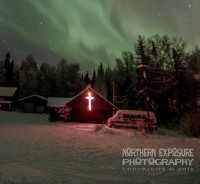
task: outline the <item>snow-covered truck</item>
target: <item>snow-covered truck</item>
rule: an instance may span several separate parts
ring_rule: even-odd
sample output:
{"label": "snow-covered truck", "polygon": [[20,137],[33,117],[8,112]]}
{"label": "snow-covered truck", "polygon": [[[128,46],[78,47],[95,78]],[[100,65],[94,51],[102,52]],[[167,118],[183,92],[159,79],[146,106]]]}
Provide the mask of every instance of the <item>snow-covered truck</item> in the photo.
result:
{"label": "snow-covered truck", "polygon": [[147,113],[146,111],[130,110],[119,110],[112,116],[114,117],[109,118],[107,123],[109,127],[129,127],[142,129],[143,128],[149,128],[149,124],[152,128],[156,129],[157,127],[157,121],[154,112],[150,111],[149,112],[149,120],[147,117]]}

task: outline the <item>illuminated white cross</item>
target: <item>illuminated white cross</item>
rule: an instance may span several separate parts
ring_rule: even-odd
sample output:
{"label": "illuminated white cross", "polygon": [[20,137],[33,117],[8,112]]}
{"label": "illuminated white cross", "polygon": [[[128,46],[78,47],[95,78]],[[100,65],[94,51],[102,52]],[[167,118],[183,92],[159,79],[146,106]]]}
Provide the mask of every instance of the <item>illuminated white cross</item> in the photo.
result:
{"label": "illuminated white cross", "polygon": [[91,101],[95,98],[93,97],[92,97],[90,92],[89,92],[87,97],[85,97],[88,101],[88,108],[91,112],[92,107],[91,104]]}

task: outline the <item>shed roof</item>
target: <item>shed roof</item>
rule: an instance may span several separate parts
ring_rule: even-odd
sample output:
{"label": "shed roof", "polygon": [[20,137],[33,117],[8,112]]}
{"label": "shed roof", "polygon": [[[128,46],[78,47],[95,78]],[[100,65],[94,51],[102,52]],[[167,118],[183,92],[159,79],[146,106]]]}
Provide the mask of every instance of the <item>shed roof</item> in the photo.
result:
{"label": "shed roof", "polygon": [[12,97],[15,93],[17,89],[16,87],[0,87],[0,96],[5,97]]}
{"label": "shed roof", "polygon": [[54,97],[49,97],[48,99],[47,106],[50,107],[56,107],[65,106],[68,102],[72,100],[72,98],[68,98]]}
{"label": "shed roof", "polygon": [[34,94],[35,95],[31,95],[20,99],[18,100],[21,101],[34,97],[39,98],[45,101],[48,101],[48,99],[42,96]]}

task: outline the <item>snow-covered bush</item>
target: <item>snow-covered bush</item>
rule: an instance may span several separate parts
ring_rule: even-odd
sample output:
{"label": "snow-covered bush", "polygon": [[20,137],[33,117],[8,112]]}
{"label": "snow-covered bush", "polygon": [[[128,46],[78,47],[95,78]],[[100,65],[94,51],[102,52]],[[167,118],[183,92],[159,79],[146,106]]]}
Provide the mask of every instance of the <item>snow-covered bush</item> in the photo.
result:
{"label": "snow-covered bush", "polygon": [[186,134],[190,136],[199,137],[200,137],[200,109],[198,109],[193,112],[189,112],[185,114],[181,120],[180,125],[180,129]]}
{"label": "snow-covered bush", "polygon": [[71,109],[71,108],[67,106],[63,106],[63,107],[56,108],[55,110],[56,114],[59,118],[60,119],[63,121],[65,121],[69,120]]}
{"label": "snow-covered bush", "polygon": [[71,115],[70,111],[71,113],[71,108],[65,105],[66,106],[60,107],[56,107],[49,109],[49,121],[51,122],[62,121],[66,121],[70,119],[70,113]]}

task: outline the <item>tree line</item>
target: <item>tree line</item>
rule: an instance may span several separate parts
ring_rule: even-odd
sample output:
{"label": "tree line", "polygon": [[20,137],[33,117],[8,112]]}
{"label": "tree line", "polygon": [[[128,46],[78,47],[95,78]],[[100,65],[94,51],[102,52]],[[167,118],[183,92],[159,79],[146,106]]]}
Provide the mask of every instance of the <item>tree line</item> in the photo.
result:
{"label": "tree line", "polygon": [[[58,97],[73,97],[86,87],[89,84],[102,95],[121,109],[135,109],[146,110],[146,103],[148,103],[149,110],[155,111],[159,121],[164,124],[168,122],[178,123],[185,113],[192,110],[197,109],[196,99],[200,93],[200,89],[199,80],[195,79],[195,75],[200,74],[200,49],[196,48],[190,52],[186,50],[186,43],[182,38],[174,37],[170,37],[166,35],[162,36],[157,34],[147,38],[139,35],[134,47],[133,51],[123,51],[120,58],[116,58],[114,66],[105,65],[101,62],[95,70],[91,72],[81,73],[80,65],[77,63],[72,63],[65,59],[61,59],[56,65],[51,65],[47,63],[42,63],[39,68],[36,61],[32,55],[27,55],[20,65],[16,65],[9,52],[0,63],[0,86],[17,86],[19,90],[19,96],[23,97],[34,94],[38,94],[47,97],[51,96]],[[143,71],[136,67],[141,64],[144,65],[147,77],[144,82]],[[148,93],[147,100],[145,103],[145,91]]]}

